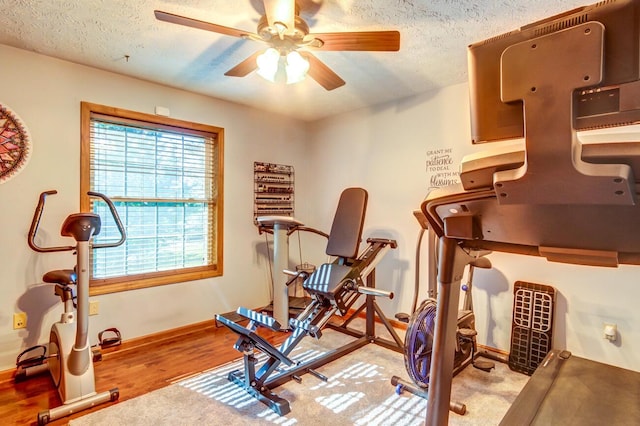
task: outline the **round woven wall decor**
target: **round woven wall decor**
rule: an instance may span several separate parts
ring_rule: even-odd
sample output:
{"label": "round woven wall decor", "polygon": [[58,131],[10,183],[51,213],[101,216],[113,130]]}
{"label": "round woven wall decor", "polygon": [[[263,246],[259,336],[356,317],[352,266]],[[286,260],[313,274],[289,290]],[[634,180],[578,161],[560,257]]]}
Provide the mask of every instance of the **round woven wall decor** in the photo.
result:
{"label": "round woven wall decor", "polygon": [[28,131],[26,127],[19,117],[8,107],[0,102],[0,183],[4,183],[19,173],[26,165],[29,159],[32,149],[32,142]]}

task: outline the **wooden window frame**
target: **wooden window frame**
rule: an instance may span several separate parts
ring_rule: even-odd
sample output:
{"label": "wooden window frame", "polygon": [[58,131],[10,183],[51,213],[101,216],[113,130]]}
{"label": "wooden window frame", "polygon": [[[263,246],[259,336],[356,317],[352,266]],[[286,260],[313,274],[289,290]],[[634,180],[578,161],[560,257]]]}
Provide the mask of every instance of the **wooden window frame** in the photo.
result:
{"label": "wooden window frame", "polygon": [[224,128],[180,120],[171,118],[85,102],[81,102],[80,208],[82,212],[91,212],[91,201],[87,193],[91,188],[91,161],[90,157],[91,141],[91,115],[98,115],[109,116],[126,124],[126,120],[133,120],[138,123],[142,122],[156,128],[169,127],[176,129],[184,129],[186,133],[192,133],[203,132],[216,134],[216,145],[217,155],[216,170],[213,184],[214,188],[216,204],[214,210],[216,218],[213,227],[214,239],[216,247],[212,265],[178,269],[167,271],[146,273],[103,279],[91,279],[90,286],[90,295],[96,295],[177,283],[190,281],[219,276],[223,275],[223,205],[224,171],[223,167],[224,139]]}

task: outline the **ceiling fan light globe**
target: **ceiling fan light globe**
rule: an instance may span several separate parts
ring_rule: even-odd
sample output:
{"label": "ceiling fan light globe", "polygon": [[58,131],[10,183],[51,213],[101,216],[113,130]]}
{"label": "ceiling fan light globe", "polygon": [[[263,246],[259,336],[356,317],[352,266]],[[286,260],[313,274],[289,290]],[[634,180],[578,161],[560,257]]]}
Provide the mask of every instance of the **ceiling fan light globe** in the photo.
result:
{"label": "ceiling fan light globe", "polygon": [[291,84],[299,82],[303,80],[306,76],[310,66],[308,60],[302,57],[299,52],[295,51],[287,53],[286,62],[286,66],[287,84]]}
{"label": "ceiling fan light globe", "polygon": [[272,48],[268,48],[265,52],[258,56],[256,60],[258,69],[256,71],[258,75],[271,82],[275,82],[277,72],[280,58],[280,53],[276,49]]}

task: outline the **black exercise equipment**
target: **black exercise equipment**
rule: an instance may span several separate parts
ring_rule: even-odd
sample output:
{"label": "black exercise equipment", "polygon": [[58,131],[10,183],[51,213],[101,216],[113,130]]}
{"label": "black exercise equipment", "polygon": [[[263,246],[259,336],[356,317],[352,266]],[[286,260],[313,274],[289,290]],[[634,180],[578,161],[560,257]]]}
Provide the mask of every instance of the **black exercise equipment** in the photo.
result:
{"label": "black exercise equipment", "polygon": [[[462,164],[461,184],[435,189],[420,206],[439,238],[438,298],[426,422],[428,426],[447,425],[448,421],[455,348],[460,282],[464,269],[474,258],[470,253],[476,250],[488,250],[546,257],[550,261],[585,265],[615,267],[621,264],[640,264],[640,204],[637,196],[640,171],[640,144],[618,143],[580,144],[574,127],[576,116],[575,95],[602,81],[603,58],[605,34],[602,23],[588,21],[586,14],[566,22],[563,14],[553,25],[550,20],[540,21],[554,31],[510,46],[502,52],[497,80],[504,100],[523,109],[525,148],[497,155],[476,156]],[[636,51],[630,46],[621,46],[619,59],[633,56]],[[579,412],[597,410],[598,399],[580,406]],[[627,19],[626,31],[632,36],[637,23],[632,19]],[[618,9],[619,2],[600,2],[597,7]],[[563,393],[562,398],[571,399],[571,395]],[[606,410],[617,410],[613,405]]]}
{"label": "black exercise equipment", "polygon": [[[323,264],[308,276],[303,272],[289,272],[293,279],[304,276],[303,287],[312,300],[304,311],[289,321],[290,336],[277,348],[256,333],[258,326],[280,331],[281,325],[273,318],[242,307],[237,310],[238,314],[250,321],[246,327],[217,314],[217,320],[240,336],[233,347],[244,354],[244,368],[230,373],[228,378],[281,416],[290,412],[289,402],[270,391],[292,379],[299,381],[302,374],[310,373],[326,381],[315,369],[369,343],[375,343],[398,352],[402,352],[402,341],[374,300],[378,296],[393,298],[393,293],[375,288],[375,267],[387,251],[397,246],[394,240],[370,238],[364,251],[358,255],[368,196],[363,188],[347,188],[341,195],[329,237],[326,251],[328,255],[337,257],[334,262]],[[351,342],[320,357],[304,363],[300,363],[289,357],[292,351],[306,335],[319,339],[325,326],[357,338]],[[376,335],[375,326],[376,319],[387,328],[394,341],[387,340]],[[349,324],[361,314],[365,313],[365,332],[354,329]],[[266,354],[266,360],[259,366],[256,351]],[[330,321],[336,319],[336,314],[344,318],[338,325]],[[353,309],[362,295],[366,298],[359,307]],[[289,366],[286,370],[278,371],[281,364]]]}
{"label": "black exercise equipment", "polygon": [[568,351],[554,350],[550,351],[524,387],[501,421],[500,426],[549,425],[640,425],[640,372],[628,370],[574,356]]}
{"label": "black exercise equipment", "polygon": [[[435,284],[435,244],[433,234],[429,231],[429,249],[428,256],[434,258],[434,262],[430,262],[428,293],[429,297],[421,303],[419,307],[415,308],[419,286],[419,273],[416,273],[416,285],[414,297],[414,307],[412,315],[398,314],[395,317],[408,323],[404,345],[404,359],[406,370],[412,382],[408,382],[397,376],[391,377],[391,384],[396,386],[396,393],[400,394],[405,391],[424,398],[428,398],[428,393],[437,303],[437,288]],[[485,257],[489,252],[475,253],[476,258],[470,263],[467,283],[461,287],[464,292],[464,299],[462,309],[458,311],[456,340],[453,375],[457,374],[470,364],[477,368],[488,372],[496,366],[493,362],[478,359],[478,353],[476,340],[475,317],[473,310],[472,288],[474,268],[491,268],[491,262]],[[416,268],[419,268],[419,263],[421,240],[427,227],[426,218],[419,212],[414,212],[422,228],[416,249]],[[462,402],[451,401],[450,410],[462,416],[466,411],[466,407]]]}
{"label": "black exercise equipment", "polygon": [[531,376],[552,348],[555,298],[556,291],[553,287],[541,284],[517,281],[514,284],[513,318],[511,332],[511,342],[508,363],[511,370],[523,373]]}

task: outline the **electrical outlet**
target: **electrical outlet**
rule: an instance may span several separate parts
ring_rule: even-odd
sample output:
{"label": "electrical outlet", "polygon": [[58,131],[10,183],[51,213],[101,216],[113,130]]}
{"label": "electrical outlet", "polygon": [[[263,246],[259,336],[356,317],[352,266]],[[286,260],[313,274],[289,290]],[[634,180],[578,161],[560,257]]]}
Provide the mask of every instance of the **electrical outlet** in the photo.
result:
{"label": "electrical outlet", "polygon": [[608,340],[612,342],[615,342],[617,338],[618,331],[617,330],[617,325],[613,323],[605,323],[603,332],[604,336],[603,337]]}
{"label": "electrical outlet", "polygon": [[19,313],[14,313],[13,320],[13,328],[15,329],[19,329],[26,328],[27,322],[27,315],[24,311]]}
{"label": "electrical outlet", "polygon": [[98,315],[99,311],[99,302],[97,301],[90,301],[89,304],[89,315]]}

